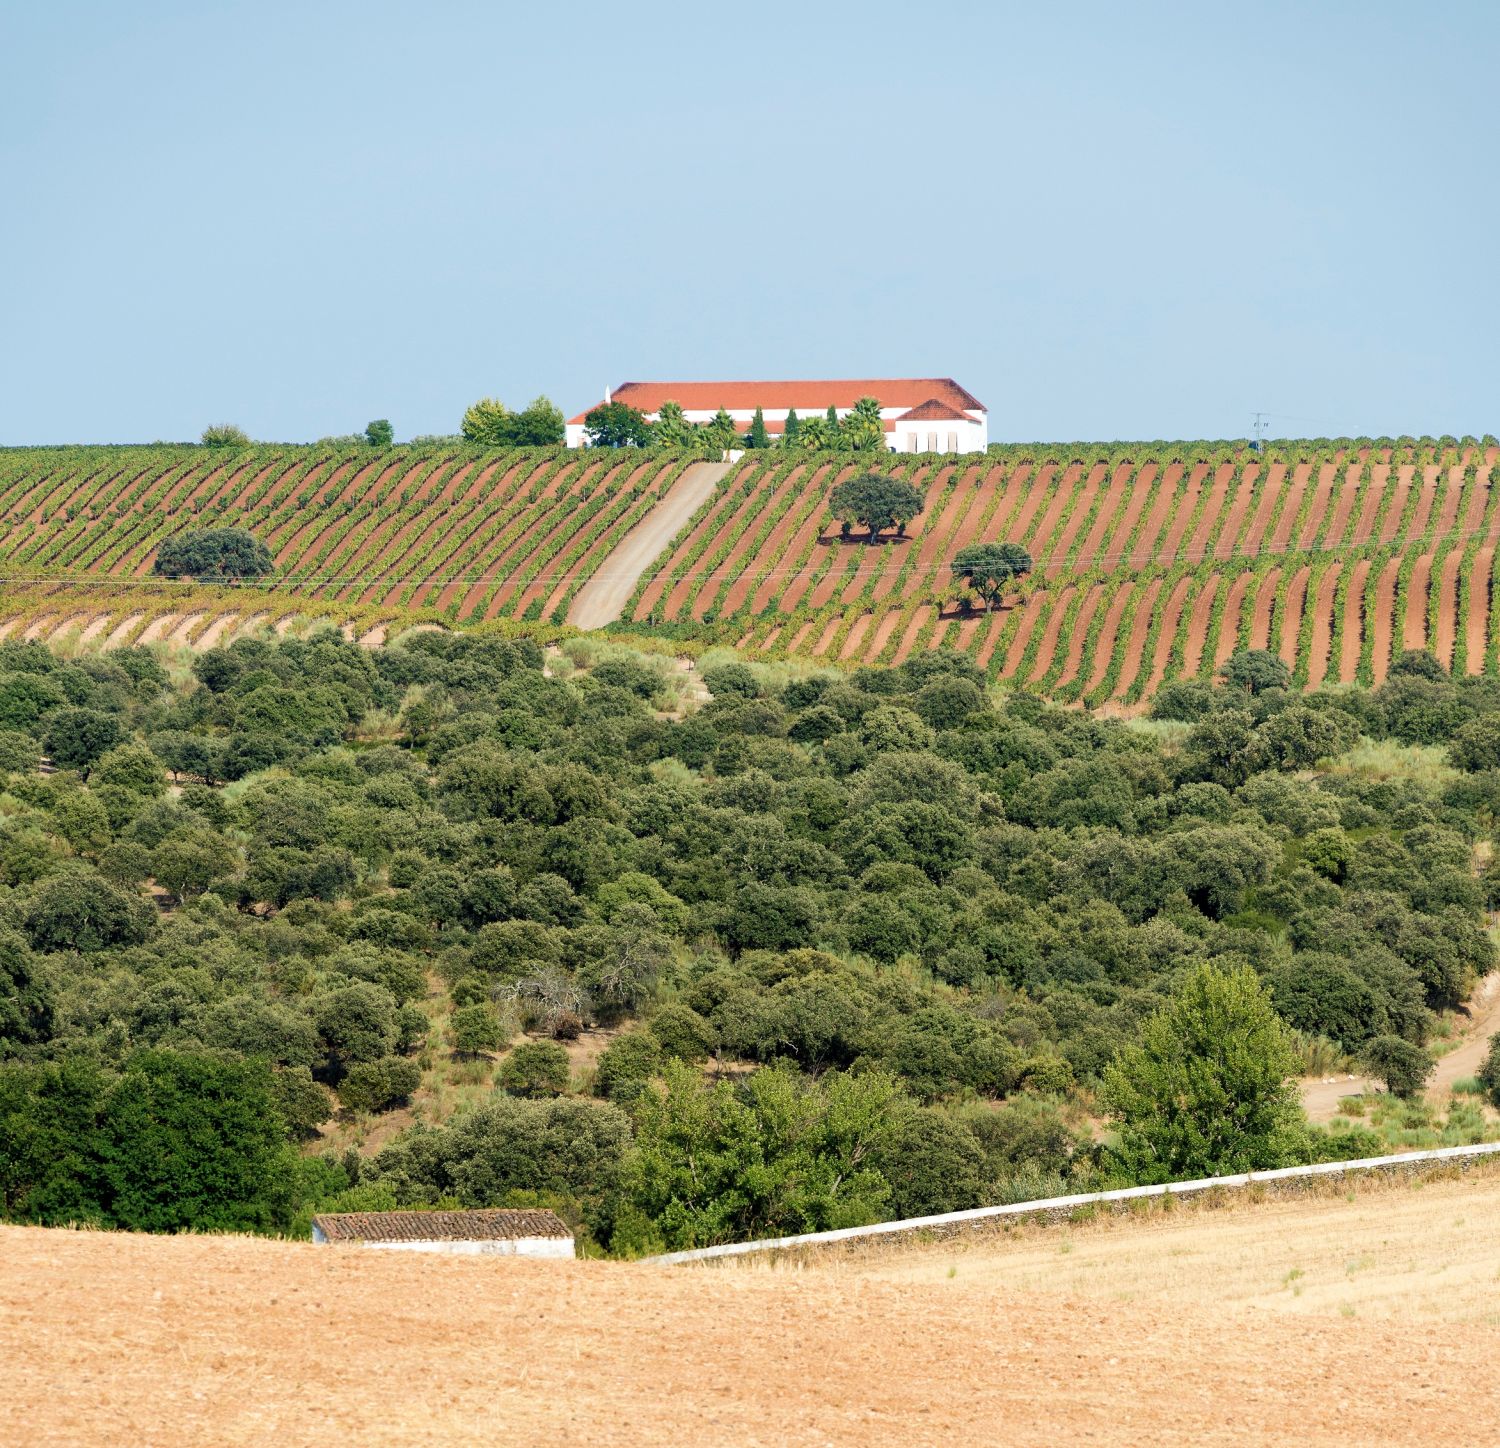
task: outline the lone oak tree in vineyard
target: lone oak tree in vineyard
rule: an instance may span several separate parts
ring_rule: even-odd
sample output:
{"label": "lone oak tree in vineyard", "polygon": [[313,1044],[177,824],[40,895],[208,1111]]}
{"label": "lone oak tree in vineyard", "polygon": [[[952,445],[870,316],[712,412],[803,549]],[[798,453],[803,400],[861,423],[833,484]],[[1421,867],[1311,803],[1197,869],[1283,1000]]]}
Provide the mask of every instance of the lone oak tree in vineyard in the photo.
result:
{"label": "lone oak tree in vineyard", "polygon": [[1029,553],[1018,544],[1011,542],[984,542],[961,548],[951,562],[954,577],[967,579],[985,601],[987,613],[999,602],[1005,588],[1010,581],[1032,571],[1033,561]]}
{"label": "lone oak tree in vineyard", "polygon": [[874,543],[885,528],[894,526],[902,536],[911,519],[921,512],[925,501],[921,492],[908,482],[871,472],[867,472],[837,485],[830,494],[830,506],[834,516],[842,525],[845,537],[853,524],[862,524],[869,529],[869,542]]}
{"label": "lone oak tree in vineyard", "polygon": [[197,580],[211,582],[255,580],[271,572],[275,565],[266,546],[242,528],[226,528],[186,534],[165,540],[160,547],[152,569],[156,575],[174,578],[188,576]]}

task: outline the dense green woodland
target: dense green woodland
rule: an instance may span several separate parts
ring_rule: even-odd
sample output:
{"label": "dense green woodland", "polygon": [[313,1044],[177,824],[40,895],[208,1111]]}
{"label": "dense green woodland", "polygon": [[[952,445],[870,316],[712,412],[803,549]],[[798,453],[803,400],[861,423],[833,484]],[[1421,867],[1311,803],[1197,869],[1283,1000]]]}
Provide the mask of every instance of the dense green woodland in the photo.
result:
{"label": "dense green woodland", "polygon": [[[671,663],[616,651],[550,678],[533,643],[427,632],[372,653],[330,634],[301,642],[242,641],[203,654],[177,679],[145,648],[64,660],[36,644],[0,644],[0,1208],[13,1221],[294,1232],[312,1210],[431,1204],[555,1204],[600,1248],[625,1253],[843,1225],[1121,1182],[1353,1155],[1375,1145],[1368,1132],[1309,1130],[1285,1078],[1319,1050],[1411,1055],[1493,962],[1483,914],[1497,883],[1472,865],[1500,810],[1500,682],[1449,678],[1428,654],[1405,655],[1382,689],[1296,696],[1269,655],[1235,656],[1221,684],[1169,687],[1144,728],[989,693],[969,661],[937,653],[887,669],[797,677],[731,662],[704,670],[711,701],[682,718],[666,707]],[[1396,776],[1325,765],[1361,737],[1448,746],[1457,767]],[[375,1151],[325,1150],[320,1125],[367,1120],[414,1101],[411,1123]],[[424,1108],[429,1082],[462,1067],[479,1070],[482,1088],[451,1114]],[[565,1044],[603,1028],[610,1044],[589,1066]]]}

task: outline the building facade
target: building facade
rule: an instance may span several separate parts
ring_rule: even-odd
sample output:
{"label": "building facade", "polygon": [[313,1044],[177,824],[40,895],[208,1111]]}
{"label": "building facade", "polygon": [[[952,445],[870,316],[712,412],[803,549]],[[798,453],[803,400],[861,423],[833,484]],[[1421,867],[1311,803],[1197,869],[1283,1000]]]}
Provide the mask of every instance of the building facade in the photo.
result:
{"label": "building facade", "polygon": [[550,1210],[516,1209],[487,1209],[467,1211],[403,1211],[321,1214],[312,1218],[312,1242],[320,1244],[353,1244],[372,1248],[468,1255],[508,1255],[572,1259],[575,1254],[574,1237],[564,1222]]}
{"label": "building facade", "polygon": [[[831,406],[839,417],[846,416],[860,398],[873,397],[879,401],[888,447],[895,452],[962,453],[983,452],[988,444],[987,409],[970,393],[950,378],[913,378],[767,382],[627,382],[607,392],[603,401],[626,403],[655,421],[664,403],[675,400],[691,424],[709,423],[721,408],[728,412],[742,433],[749,428],[757,408],[761,410],[768,434],[782,436],[789,413],[795,411],[800,419],[825,416]],[[566,423],[566,442],[569,447],[586,446],[585,421],[589,408]]]}

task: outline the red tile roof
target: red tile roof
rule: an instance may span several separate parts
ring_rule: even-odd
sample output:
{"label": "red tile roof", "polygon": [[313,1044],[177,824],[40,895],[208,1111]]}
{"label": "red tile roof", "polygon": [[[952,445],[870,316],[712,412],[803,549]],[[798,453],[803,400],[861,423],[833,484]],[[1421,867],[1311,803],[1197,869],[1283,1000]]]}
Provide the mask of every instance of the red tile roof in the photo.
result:
{"label": "red tile roof", "polygon": [[962,412],[944,402],[933,397],[910,409],[895,420],[899,421],[942,420],[973,421]]}
{"label": "red tile roof", "polygon": [[556,1214],[548,1210],[489,1209],[466,1211],[400,1211],[365,1213],[338,1213],[313,1216],[312,1222],[330,1242],[455,1241],[512,1240],[520,1238],[571,1238],[572,1233]]}
{"label": "red tile roof", "polygon": [[[794,408],[803,416],[825,412],[829,404],[840,409],[851,408],[861,397],[876,397],[884,407],[912,408],[928,401],[940,401],[957,410],[983,412],[987,409],[970,393],[950,378],[922,379],[862,379],[783,381],[670,382],[625,382],[611,392],[611,398],[649,414],[657,412],[665,401],[677,401],[686,411],[752,410],[756,407],[778,410]],[[582,424],[587,414],[581,413],[570,421]]]}

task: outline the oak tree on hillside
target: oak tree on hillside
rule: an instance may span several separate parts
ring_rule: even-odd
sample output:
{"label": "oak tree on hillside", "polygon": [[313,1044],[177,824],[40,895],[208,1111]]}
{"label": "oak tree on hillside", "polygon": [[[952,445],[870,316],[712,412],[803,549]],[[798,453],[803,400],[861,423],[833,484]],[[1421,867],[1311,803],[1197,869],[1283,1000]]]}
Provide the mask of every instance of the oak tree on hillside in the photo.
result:
{"label": "oak tree on hillside", "polygon": [[875,543],[884,529],[895,526],[898,535],[903,535],[908,524],[922,509],[925,501],[921,492],[910,483],[873,472],[867,472],[837,485],[830,494],[830,506],[834,516],[842,525],[846,537],[852,525],[864,525],[869,531],[869,542]]}
{"label": "oak tree on hillside", "polygon": [[244,529],[224,528],[180,535],[166,540],[161,544],[153,566],[153,574],[171,578],[190,577],[200,582],[239,582],[258,579],[273,571],[274,562],[268,548]]}
{"label": "oak tree on hillside", "polygon": [[983,542],[965,547],[956,554],[951,564],[955,577],[966,579],[985,601],[987,613],[998,603],[1006,587],[1014,579],[1032,571],[1033,561],[1029,553],[1016,542]]}

